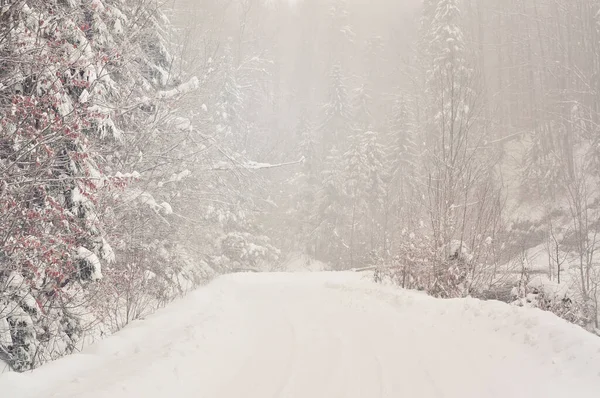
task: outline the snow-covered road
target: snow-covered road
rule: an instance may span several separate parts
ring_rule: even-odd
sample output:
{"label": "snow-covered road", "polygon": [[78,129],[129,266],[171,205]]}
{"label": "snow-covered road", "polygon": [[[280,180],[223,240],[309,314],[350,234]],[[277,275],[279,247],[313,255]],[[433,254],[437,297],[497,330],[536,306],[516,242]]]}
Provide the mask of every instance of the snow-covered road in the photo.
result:
{"label": "snow-covered road", "polygon": [[360,275],[349,273],[316,273],[312,274],[242,274],[223,277],[143,321],[136,322],[118,334],[88,348],[82,353],[65,358],[27,374],[0,374],[0,397],[15,398],[27,397],[146,398],[162,397],[251,398],[295,397],[300,398],[377,398],[381,397],[436,398],[600,397],[600,339],[547,313],[511,307],[500,303],[471,300],[436,300],[417,293],[382,287],[360,279]]}

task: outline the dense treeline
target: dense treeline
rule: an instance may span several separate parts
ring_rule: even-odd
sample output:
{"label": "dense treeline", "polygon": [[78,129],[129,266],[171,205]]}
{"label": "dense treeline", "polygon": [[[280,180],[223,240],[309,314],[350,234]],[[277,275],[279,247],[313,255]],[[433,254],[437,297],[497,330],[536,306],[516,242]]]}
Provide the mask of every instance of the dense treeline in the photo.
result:
{"label": "dense treeline", "polygon": [[[277,207],[268,208],[262,219],[274,242],[285,253],[300,251],[340,269],[378,265],[382,278],[392,278],[402,286],[423,289],[441,297],[472,295],[497,297],[549,309],[590,328],[598,328],[596,239],[597,231],[597,156],[599,5],[597,1],[501,1],[435,0],[407,2],[380,1],[373,3],[347,0],[279,2],[243,0],[223,8],[210,0],[197,5],[182,0],[190,19],[212,33],[211,40],[196,45],[190,53],[210,60],[216,42],[230,45],[236,85],[225,86],[236,100],[235,119],[243,133],[244,150],[251,158],[283,162],[303,157],[302,167],[273,170],[261,188]],[[543,273],[545,282],[532,280]]]}
{"label": "dense treeline", "polygon": [[217,120],[207,117],[202,109],[215,108],[222,104],[216,96],[206,96],[204,106],[191,109],[188,98],[202,87],[226,82],[226,64],[219,63],[207,73],[184,73],[176,56],[179,37],[156,0],[13,0],[0,4],[0,313],[0,357],[15,370],[25,370],[72,351],[139,318],[237,262],[277,258],[278,253],[251,223],[253,211],[251,200],[240,193],[255,178],[247,175],[234,147],[228,144]]}

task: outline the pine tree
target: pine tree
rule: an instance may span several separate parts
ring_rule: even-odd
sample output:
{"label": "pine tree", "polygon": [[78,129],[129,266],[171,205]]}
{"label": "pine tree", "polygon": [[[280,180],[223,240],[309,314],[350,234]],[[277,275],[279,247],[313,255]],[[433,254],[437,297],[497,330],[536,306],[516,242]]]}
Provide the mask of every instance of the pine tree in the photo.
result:
{"label": "pine tree", "polygon": [[[428,81],[428,88],[431,94],[440,98],[443,104],[440,110],[443,114],[435,115],[448,123],[460,123],[468,111],[465,101],[470,89],[469,85],[472,72],[468,65],[463,33],[460,24],[460,12],[456,0],[440,0],[437,5],[428,36],[430,41],[427,51],[433,62],[431,69],[427,71]],[[449,124],[446,128],[452,127]]]}
{"label": "pine tree", "polygon": [[371,105],[372,99],[367,90],[366,86],[363,85],[353,91],[352,104],[352,118],[355,132],[361,133],[366,131],[370,131],[373,127],[373,116],[371,112]]}
{"label": "pine tree", "polygon": [[245,99],[243,91],[238,80],[237,68],[233,54],[232,39],[229,38],[222,57],[221,66],[221,87],[218,100],[216,104],[216,116],[217,128],[223,140],[227,140],[230,144],[231,149],[238,151],[242,151],[247,147],[246,132],[247,127],[242,117]]}
{"label": "pine tree", "polygon": [[299,140],[299,155],[304,159],[303,164],[303,172],[306,178],[306,182],[309,184],[315,184],[318,177],[320,166],[320,160],[318,154],[318,144],[315,134],[314,128],[310,120],[307,109],[303,107],[296,128],[296,133]]}
{"label": "pine tree", "polygon": [[344,185],[345,195],[347,199],[344,204],[347,211],[349,224],[347,233],[348,237],[349,267],[353,267],[364,251],[365,239],[365,231],[362,224],[367,213],[368,204],[366,195],[368,180],[368,174],[366,154],[360,135],[356,134],[352,139],[349,150],[344,155]]}
{"label": "pine tree", "polygon": [[430,187],[430,212],[433,220],[435,239],[440,245],[445,245],[460,228],[457,224],[459,217],[454,211],[456,205],[462,198],[466,175],[464,169],[458,165],[467,160],[472,150],[469,146],[472,123],[471,108],[472,91],[469,85],[470,71],[467,66],[464,39],[459,23],[460,14],[456,0],[439,0],[430,27],[428,53],[432,60],[431,69],[427,71],[427,84],[430,107],[429,115],[430,120],[424,141],[427,143]]}
{"label": "pine tree", "polygon": [[353,29],[348,20],[349,15],[347,1],[345,0],[328,0],[328,21],[329,25],[327,35],[329,42],[329,66],[341,65],[343,66],[347,64],[348,53],[351,45],[353,44],[355,35]]}
{"label": "pine tree", "polygon": [[328,102],[324,105],[322,110],[323,116],[319,130],[321,134],[321,152],[324,157],[334,147],[341,148],[352,130],[352,119],[347,90],[342,73],[341,67],[336,65],[332,69],[330,75],[330,85],[328,97]]}
{"label": "pine tree", "polygon": [[344,207],[346,200],[343,182],[343,157],[337,149],[333,148],[330,151],[324,162],[322,173],[322,186],[317,195],[317,203],[313,215],[316,227],[314,232],[311,236],[313,240],[317,258],[327,261],[331,261],[334,266],[339,268],[343,266],[343,259],[340,254],[344,252],[344,247],[347,247],[343,234],[347,216]]}
{"label": "pine tree", "polygon": [[365,165],[367,173],[367,177],[366,194],[369,205],[369,226],[370,246],[371,250],[380,251],[385,245],[382,231],[383,221],[383,215],[385,208],[385,199],[389,186],[389,169],[386,165],[386,155],[385,148],[381,142],[379,136],[376,132],[368,131],[362,135],[362,147],[365,154]]}
{"label": "pine tree", "polygon": [[409,103],[403,97],[394,102],[394,106],[390,117],[387,124],[389,148],[388,154],[392,177],[396,185],[400,188],[401,185],[410,184],[417,167],[418,151],[418,147],[415,142],[417,132],[416,119]]}
{"label": "pine tree", "polygon": [[369,131],[354,136],[349,149],[344,155],[344,187],[346,199],[345,204],[346,212],[349,216],[348,239],[350,268],[357,262],[366,262],[370,253],[377,253],[381,255],[385,247],[386,229],[384,217],[385,203],[388,187],[385,159],[385,147],[379,142],[377,133]]}
{"label": "pine tree", "polygon": [[401,232],[412,228],[421,216],[417,211],[420,207],[420,183],[418,182],[420,169],[419,147],[415,141],[418,137],[417,121],[410,103],[402,96],[395,101],[387,125],[388,134],[385,140],[388,142],[386,156],[389,171],[388,190],[386,204],[387,235],[390,241],[386,249],[394,251],[404,238]]}

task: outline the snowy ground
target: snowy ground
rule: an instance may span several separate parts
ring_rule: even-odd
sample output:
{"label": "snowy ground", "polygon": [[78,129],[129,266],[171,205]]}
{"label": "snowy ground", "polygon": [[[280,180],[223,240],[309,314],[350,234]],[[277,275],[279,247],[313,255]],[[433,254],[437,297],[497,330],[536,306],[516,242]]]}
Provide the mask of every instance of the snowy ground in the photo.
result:
{"label": "snowy ground", "polygon": [[278,271],[291,272],[320,272],[329,271],[330,267],[325,263],[314,259],[306,255],[298,253],[294,253],[289,256],[287,260],[283,263]]}
{"label": "snowy ground", "polygon": [[223,277],[156,314],[77,354],[52,363],[28,374],[6,373],[0,376],[0,396],[13,398],[30,397],[144,397],[269,398],[273,397],[324,398],[380,397],[443,398],[598,397],[600,389],[600,339],[547,313],[535,310],[511,307],[502,303],[471,300],[436,300],[420,294],[383,287],[361,280],[358,273],[305,273],[301,274],[239,274]]}

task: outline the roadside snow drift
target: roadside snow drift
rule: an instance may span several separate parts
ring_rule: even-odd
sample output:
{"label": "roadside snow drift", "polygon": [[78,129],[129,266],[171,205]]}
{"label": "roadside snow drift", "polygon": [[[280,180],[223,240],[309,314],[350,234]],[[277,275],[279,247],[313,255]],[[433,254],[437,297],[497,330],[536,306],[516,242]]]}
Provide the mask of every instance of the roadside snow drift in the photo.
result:
{"label": "roadside snow drift", "polygon": [[288,397],[439,398],[600,397],[600,339],[550,314],[535,310],[513,307],[497,302],[481,302],[473,299],[441,301],[416,293],[382,287],[360,279],[360,275],[345,273],[307,273],[303,274],[240,274],[223,277],[143,321],[136,322],[118,334],[88,348],[82,353],[59,360],[28,374],[6,373],[0,376],[0,396],[5,397],[70,397],[151,398],[156,397],[257,398]]}

